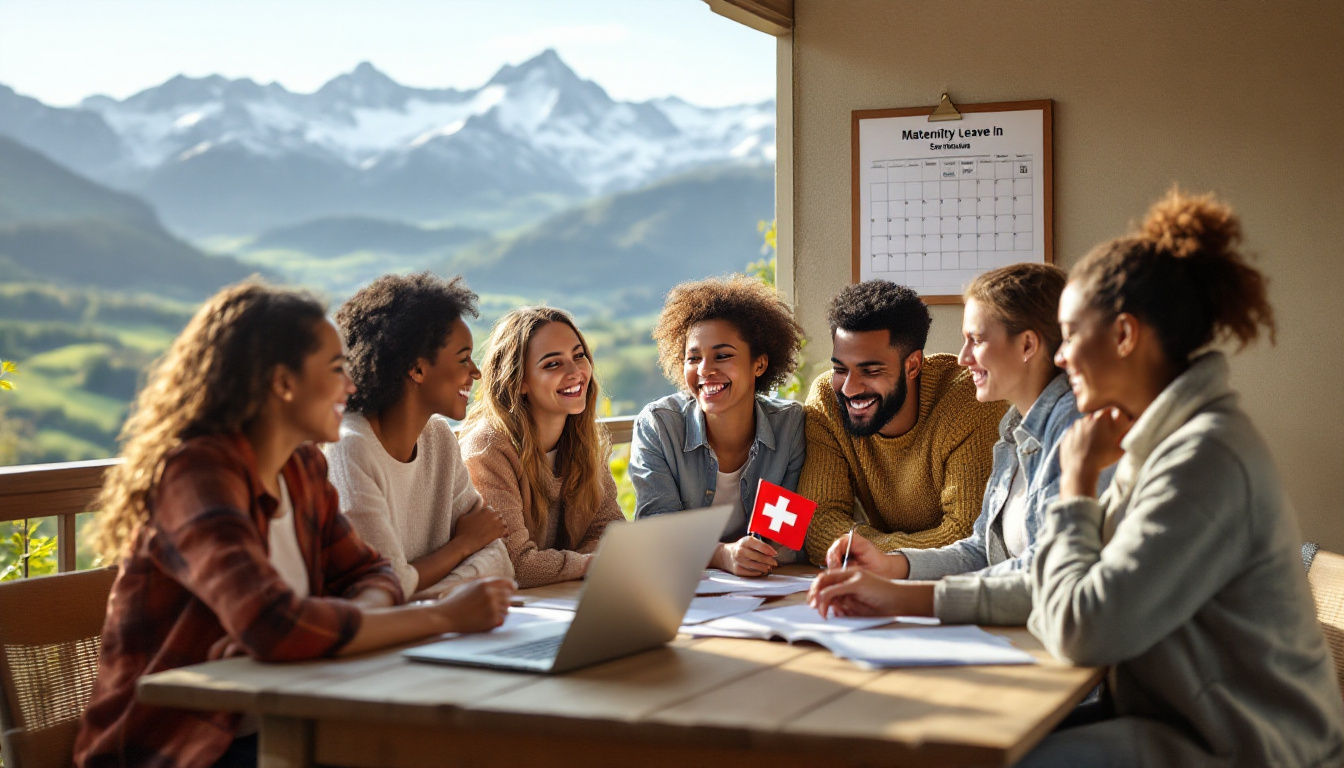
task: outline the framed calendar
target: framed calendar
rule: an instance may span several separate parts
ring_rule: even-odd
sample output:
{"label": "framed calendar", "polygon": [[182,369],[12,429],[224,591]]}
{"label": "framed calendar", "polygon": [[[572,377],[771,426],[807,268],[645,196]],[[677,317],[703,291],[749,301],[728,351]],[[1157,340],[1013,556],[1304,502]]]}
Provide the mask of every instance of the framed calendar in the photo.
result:
{"label": "framed calendar", "polygon": [[1052,104],[1051,100],[957,105],[962,119],[929,122],[934,107],[852,111],[852,157],[853,281],[881,278],[912,287],[929,304],[959,304],[965,286],[977,275],[992,268],[1025,261],[1053,263]]}

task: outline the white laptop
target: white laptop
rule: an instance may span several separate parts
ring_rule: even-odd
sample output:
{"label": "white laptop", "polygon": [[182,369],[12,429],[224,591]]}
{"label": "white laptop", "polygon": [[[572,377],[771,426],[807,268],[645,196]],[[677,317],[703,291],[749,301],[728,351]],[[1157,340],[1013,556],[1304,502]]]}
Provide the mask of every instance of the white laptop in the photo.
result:
{"label": "white laptop", "polygon": [[661,646],[674,638],[732,510],[727,505],[663,515],[607,528],[591,565],[576,612],[570,622],[532,622],[501,632],[466,635],[402,651],[413,660],[551,673],[562,672]]}

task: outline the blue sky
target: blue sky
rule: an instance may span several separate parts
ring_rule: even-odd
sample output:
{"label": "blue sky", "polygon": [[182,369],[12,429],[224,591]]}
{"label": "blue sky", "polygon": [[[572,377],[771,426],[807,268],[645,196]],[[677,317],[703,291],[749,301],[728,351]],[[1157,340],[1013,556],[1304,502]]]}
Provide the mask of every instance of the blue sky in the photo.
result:
{"label": "blue sky", "polygon": [[477,87],[505,63],[519,63],[551,46],[580,76],[597,81],[615,98],[637,101],[671,94],[709,107],[774,98],[775,39],[715,15],[699,0],[0,0],[0,82],[52,105],[67,105],[96,92],[122,98],[178,74],[250,77],[262,83],[277,81],[293,91],[308,92],[366,59],[401,83],[423,87]]}

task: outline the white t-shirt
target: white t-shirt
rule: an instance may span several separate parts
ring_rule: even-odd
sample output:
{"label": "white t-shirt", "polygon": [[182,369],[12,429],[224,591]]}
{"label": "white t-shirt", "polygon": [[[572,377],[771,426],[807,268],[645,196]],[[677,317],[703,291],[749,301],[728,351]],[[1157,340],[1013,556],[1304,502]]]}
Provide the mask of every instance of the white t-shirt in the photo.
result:
{"label": "white t-shirt", "polygon": [[283,477],[278,477],[280,497],[277,513],[270,522],[269,535],[270,561],[287,585],[302,599],[310,595],[308,574],[301,549],[298,542],[292,501]]}
{"label": "white t-shirt", "polygon": [[1005,547],[1011,557],[1019,557],[1030,545],[1026,524],[1027,511],[1026,500],[1027,483],[1020,462],[1017,463],[1008,495],[1004,503],[1001,518],[1002,530]]}
{"label": "white t-shirt", "polygon": [[740,483],[741,477],[745,468],[745,464],[736,471],[731,473],[718,472],[715,492],[712,505],[730,505],[733,510],[724,529],[724,536],[730,531],[738,530],[745,527],[747,522],[743,504]]}

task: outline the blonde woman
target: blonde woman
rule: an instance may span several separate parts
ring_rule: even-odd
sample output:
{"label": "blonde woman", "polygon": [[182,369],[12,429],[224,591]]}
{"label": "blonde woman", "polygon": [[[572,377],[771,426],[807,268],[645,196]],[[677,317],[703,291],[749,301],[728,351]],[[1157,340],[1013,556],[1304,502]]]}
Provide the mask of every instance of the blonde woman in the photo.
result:
{"label": "blonde woman", "polygon": [[486,504],[503,515],[507,529],[505,541],[520,587],[529,588],[583,577],[605,526],[623,517],[608,464],[609,438],[594,416],[598,395],[589,346],[567,312],[545,307],[522,307],[503,316],[496,323],[487,342],[478,403],[468,417],[462,440],[463,455],[473,482]]}
{"label": "blonde woman", "polygon": [[120,563],[102,633],[98,673],[73,749],[76,766],[174,766],[202,768],[216,764],[256,764],[256,740],[237,713],[196,711],[152,706],[135,700],[136,682],[143,675],[240,653],[272,663],[362,652],[447,632],[485,631],[502,623],[514,585],[500,578],[466,584],[442,600],[412,607],[393,607],[404,599],[400,583],[384,558],[361,541],[341,514],[322,454],[312,443],[335,441],[352,383],[345,371],[342,341],[321,304],[304,294],[247,283],[224,289],[200,309],[150,376],[123,430],[125,462],[111,470],[98,503],[101,525],[95,542],[106,558]]}

